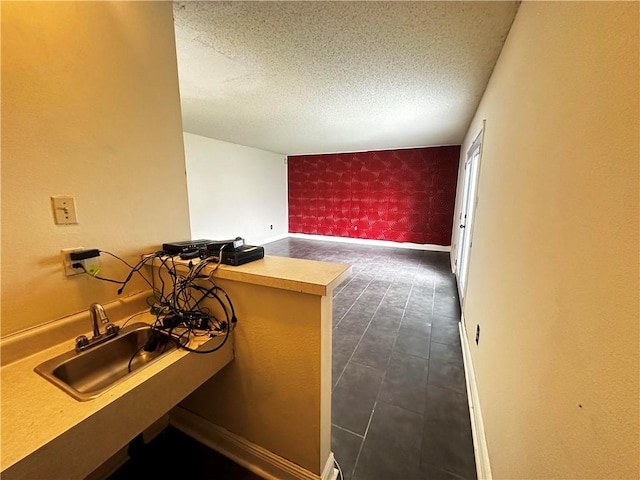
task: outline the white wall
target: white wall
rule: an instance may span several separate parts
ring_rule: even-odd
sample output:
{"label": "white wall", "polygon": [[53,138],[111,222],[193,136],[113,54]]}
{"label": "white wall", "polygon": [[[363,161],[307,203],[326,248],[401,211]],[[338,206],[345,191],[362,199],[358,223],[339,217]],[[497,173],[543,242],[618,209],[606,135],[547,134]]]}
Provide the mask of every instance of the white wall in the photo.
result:
{"label": "white wall", "polygon": [[249,244],[260,244],[271,238],[288,234],[287,175],[285,160],[286,156],[258,149],[225,142],[185,132],[184,139],[192,239],[224,239],[242,236]]}
{"label": "white wall", "polygon": [[[156,250],[163,242],[189,236],[189,225],[180,106],[171,3],[163,2],[2,2],[2,182],[2,331],[4,335],[88,309],[90,303],[115,300],[117,287],[86,276],[64,278],[59,250],[72,247],[98,248],[110,251],[136,264],[142,253]],[[67,194],[77,197],[78,225],[54,225],[50,195]],[[102,256],[102,276],[122,279],[129,270],[111,258]],[[137,278],[126,290],[125,295],[146,288]]]}
{"label": "white wall", "polygon": [[[496,479],[558,478],[640,479],[639,412],[639,162],[639,4],[635,2],[522,2],[462,148],[462,158],[486,119],[477,208],[464,310],[493,475]],[[482,327],[479,345],[473,342],[477,323]]]}

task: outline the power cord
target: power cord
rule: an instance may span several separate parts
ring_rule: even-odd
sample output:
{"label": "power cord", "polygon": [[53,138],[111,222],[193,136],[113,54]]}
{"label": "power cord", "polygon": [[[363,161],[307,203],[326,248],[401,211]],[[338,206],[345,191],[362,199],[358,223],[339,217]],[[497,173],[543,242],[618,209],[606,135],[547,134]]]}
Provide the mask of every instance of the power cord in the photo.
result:
{"label": "power cord", "polygon": [[127,318],[127,320],[120,325],[120,329],[124,328],[129,321],[138,316],[143,315],[148,313],[147,311],[143,311],[135,314]]}
{"label": "power cord", "polygon": [[72,266],[74,268],[80,268],[86,273],[96,279],[108,282],[110,282],[118,284],[123,284],[125,283],[117,280],[116,280],[105,278],[91,273],[85,268],[83,264],[79,263],[73,263]]}
{"label": "power cord", "polygon": [[131,265],[123,259],[116,255],[106,251],[99,250],[98,252],[107,254],[119,260],[131,269],[124,281],[117,280],[99,276],[96,272],[92,272],[87,270],[82,263],[73,263],[72,268],[80,268],[89,275],[99,280],[113,283],[120,284],[121,288],[116,292],[120,295],[135,273],[138,273],[151,288],[155,290],[153,285],[140,271],[145,264],[158,255],[158,252],[143,259],[134,266]]}
{"label": "power cord", "polygon": [[[131,269],[123,281],[99,276],[94,272],[90,272],[79,262],[71,264],[75,268],[80,268],[95,279],[121,285],[116,293],[121,294],[126,286],[137,272],[153,290],[153,296],[149,299],[150,313],[157,317],[152,326],[154,331],[168,336],[181,349],[200,354],[212,353],[221,349],[227,343],[230,333],[237,323],[235,308],[228,294],[214,282],[212,275],[222,264],[223,245],[217,253],[201,252],[196,262],[189,260],[186,272],[177,266],[185,266],[183,262],[176,264],[176,258],[180,255],[172,255],[160,250],[147,256],[134,266],[113,253],[101,250],[90,251],[93,253],[103,253],[115,258]],[[205,336],[213,337],[223,337],[222,341],[214,347],[206,350],[188,347],[192,339]],[[140,270],[147,264],[157,259],[161,262],[156,275],[152,273],[150,282]],[[224,320],[218,318],[203,303],[207,298],[222,311]],[[148,349],[146,345],[136,350],[130,359],[127,367],[130,372],[133,360],[144,349]],[[122,326],[126,325],[133,317],[147,312],[142,312],[128,318]],[[206,274],[202,273],[208,266],[212,270]],[[156,286],[156,277],[160,284]],[[165,276],[169,277],[168,283]]]}
{"label": "power cord", "polygon": [[[162,285],[152,311],[157,317],[152,327],[167,334],[176,342],[177,347],[197,354],[209,354],[221,349],[227,342],[231,331],[235,328],[237,321],[234,305],[226,292],[213,281],[210,274],[202,274],[205,268],[217,269],[222,261],[219,253],[216,264],[212,255],[203,254],[196,263],[190,260],[187,264],[188,271],[178,270],[178,266],[185,266],[185,263],[176,264],[177,255],[168,255],[163,252],[156,253],[162,253],[157,276]],[[215,337],[224,336],[223,341],[211,349],[190,348],[188,339],[203,336]],[[222,312],[224,320],[218,319],[203,303],[205,299],[213,300]],[[165,282],[165,275],[169,277],[169,282]],[[155,285],[156,275],[153,279]]]}
{"label": "power cord", "polygon": [[339,477],[337,477],[341,480],[344,480],[344,475],[339,464],[335,458],[334,456],[334,464],[337,469],[339,473]]}
{"label": "power cord", "polygon": [[140,270],[148,260],[144,259],[135,266],[130,265],[129,263],[120,257],[112,253],[107,251],[99,250],[99,252],[110,256],[118,260],[124,264],[131,269],[131,272],[125,281],[123,288],[126,284],[131,275],[132,276],[134,272],[139,274],[142,278],[149,286],[153,288],[153,285],[149,281],[140,271]]}

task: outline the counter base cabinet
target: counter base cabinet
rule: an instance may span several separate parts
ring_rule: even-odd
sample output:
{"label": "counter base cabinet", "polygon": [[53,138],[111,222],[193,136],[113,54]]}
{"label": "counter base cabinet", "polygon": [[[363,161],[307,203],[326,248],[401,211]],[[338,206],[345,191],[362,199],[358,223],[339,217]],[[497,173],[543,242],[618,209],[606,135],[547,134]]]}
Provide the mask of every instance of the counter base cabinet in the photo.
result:
{"label": "counter base cabinet", "polygon": [[[307,470],[292,478],[321,478],[331,454],[330,436],[331,420],[331,317],[332,293],[324,296],[232,282],[220,281],[220,285],[227,291],[236,304],[238,327],[235,332],[236,358],[234,362],[194,392],[179,405],[189,413],[190,433],[202,442],[220,451],[220,431],[231,432],[227,439],[245,439],[246,451],[257,445],[276,458],[280,457]],[[200,417],[206,427],[198,428],[194,417]],[[254,470],[259,468],[244,461],[245,467]],[[184,423],[185,415],[177,415]],[[180,421],[172,421],[180,429]]]}

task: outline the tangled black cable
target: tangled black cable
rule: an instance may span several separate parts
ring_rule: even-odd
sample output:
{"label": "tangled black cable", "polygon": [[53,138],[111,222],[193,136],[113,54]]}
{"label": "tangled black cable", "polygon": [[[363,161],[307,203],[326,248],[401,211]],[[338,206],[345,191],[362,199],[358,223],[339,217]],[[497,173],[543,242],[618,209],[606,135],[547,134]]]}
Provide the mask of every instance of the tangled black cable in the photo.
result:
{"label": "tangled black cable", "polygon": [[[165,285],[162,275],[166,271],[171,280],[171,291],[157,299],[156,308],[156,320],[152,328],[165,332],[173,338],[178,347],[191,352],[203,354],[215,352],[225,345],[231,331],[237,323],[237,319],[234,306],[225,290],[214,283],[210,276],[203,274],[204,269],[212,263],[211,257],[203,258],[195,266],[191,260],[187,265],[188,269],[187,275],[183,275],[178,271],[174,256],[166,256],[161,259],[162,268],[158,272],[159,280]],[[207,350],[194,349],[183,343],[182,339],[195,337],[204,335],[214,337],[224,335],[223,341],[215,347]],[[220,320],[206,307],[200,305],[207,298],[215,300],[224,314],[225,320]],[[203,286],[201,282],[209,282],[212,286]]]}
{"label": "tangled black cable", "polygon": [[[122,281],[92,275],[97,279],[122,285],[117,291],[120,295],[135,273],[138,273],[153,290],[153,303],[149,311],[157,317],[152,325],[153,330],[167,336],[175,342],[177,347],[194,353],[203,354],[212,353],[222,348],[226,343],[231,332],[237,323],[237,319],[233,303],[224,289],[215,284],[210,275],[220,266],[222,251],[217,254],[217,259],[213,255],[205,256],[195,263],[191,260],[186,264],[182,262],[176,263],[176,256],[160,250],[144,258],[134,266],[114,254],[104,251],[99,251],[117,259],[130,268],[128,276]],[[222,342],[212,348],[206,350],[188,347],[192,339],[205,336],[211,338],[224,336]],[[160,263],[156,274],[151,273],[151,280],[147,279],[140,270],[148,263],[157,259]],[[206,299],[213,301],[223,313],[225,319],[220,319],[213,314],[210,308],[203,304]],[[132,356],[128,366],[130,370],[133,358],[143,347]],[[204,274],[205,267],[211,268],[211,272]],[[165,281],[167,275],[169,280]]]}

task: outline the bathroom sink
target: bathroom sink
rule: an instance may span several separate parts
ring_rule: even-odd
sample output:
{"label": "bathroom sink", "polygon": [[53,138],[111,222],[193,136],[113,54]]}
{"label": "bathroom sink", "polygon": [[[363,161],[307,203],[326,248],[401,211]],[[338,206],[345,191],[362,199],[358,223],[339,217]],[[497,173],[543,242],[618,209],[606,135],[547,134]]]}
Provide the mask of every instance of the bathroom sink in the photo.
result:
{"label": "bathroom sink", "polygon": [[137,323],[122,329],[116,337],[82,352],[70,351],[42,363],[35,368],[36,372],[78,400],[83,401],[95,398],[146,366],[170,352],[176,349],[176,343],[166,334],[153,330],[146,323]]}

